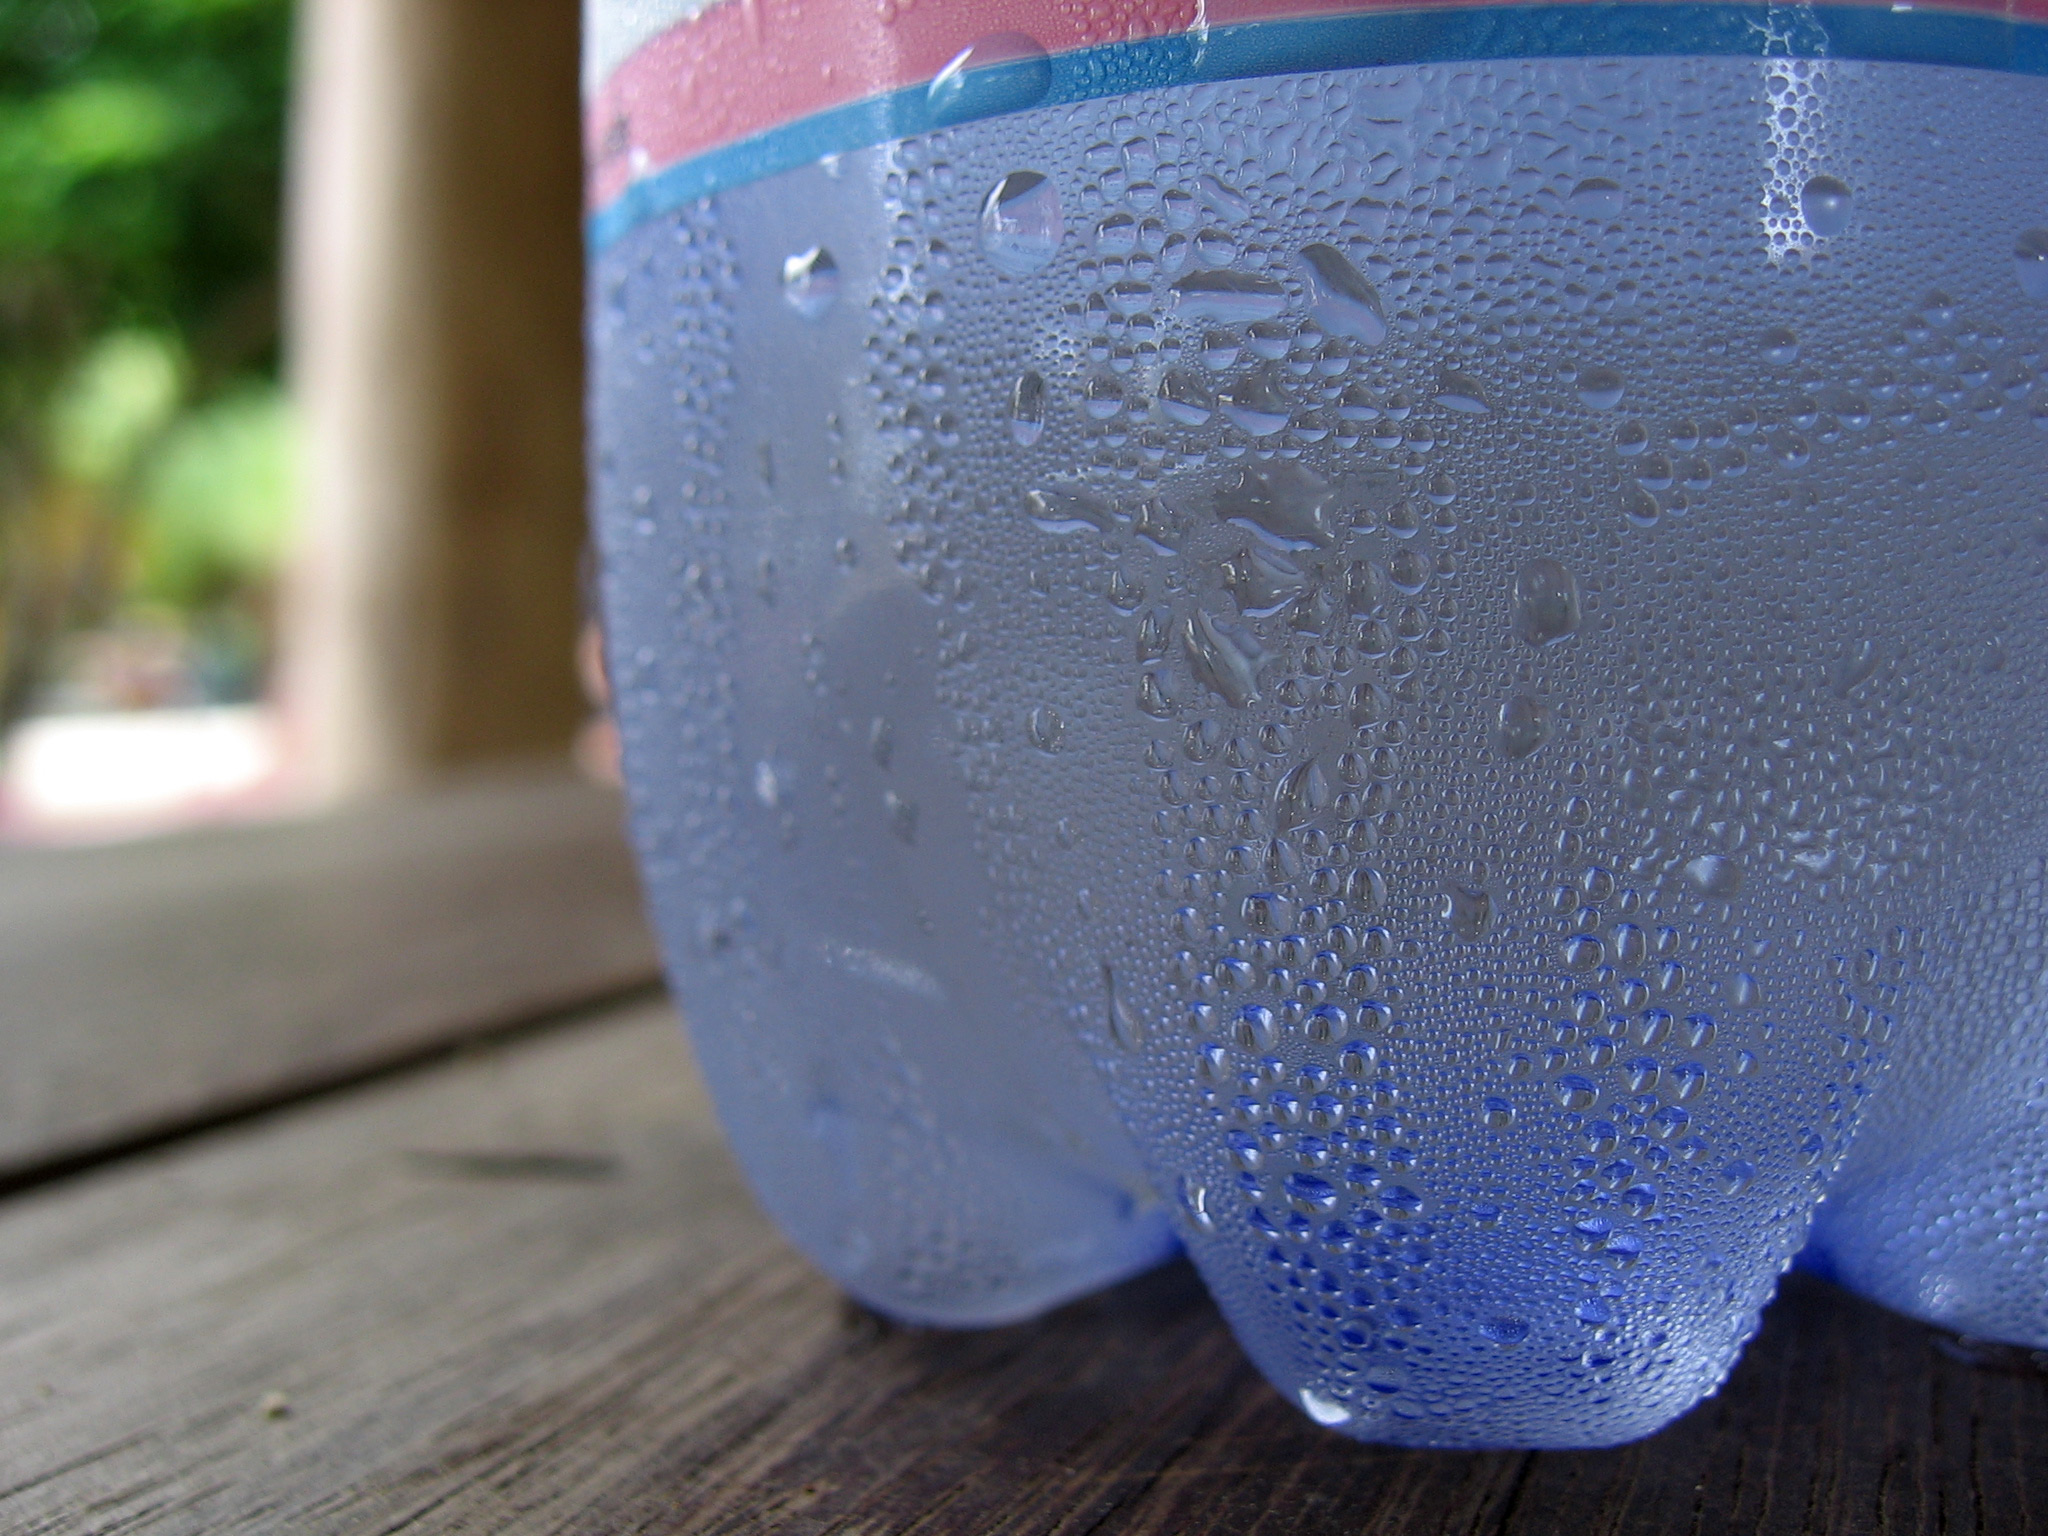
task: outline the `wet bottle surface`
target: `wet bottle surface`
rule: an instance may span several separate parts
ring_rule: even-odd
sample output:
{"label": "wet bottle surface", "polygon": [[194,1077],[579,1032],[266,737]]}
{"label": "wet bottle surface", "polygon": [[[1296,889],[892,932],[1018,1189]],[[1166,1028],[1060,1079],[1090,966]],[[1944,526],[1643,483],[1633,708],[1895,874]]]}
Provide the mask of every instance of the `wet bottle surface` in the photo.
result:
{"label": "wet bottle surface", "polygon": [[2048,782],[2048,139],[2043,81],[1993,72],[1833,60],[1681,57],[1405,65],[1154,89],[956,123],[769,177],[645,220],[604,247],[593,268],[597,517],[636,833],[675,978],[736,1150],[784,1229],[862,1300],[912,1320],[975,1324],[1029,1314],[1187,1248],[1260,1366],[1313,1418],[1362,1438],[1437,1445],[1592,1445],[1643,1435],[1715,1388],[1797,1252],[1889,1304],[1987,1336],[2048,1343],[2042,1304],[2048,1038],[2037,1021]]}

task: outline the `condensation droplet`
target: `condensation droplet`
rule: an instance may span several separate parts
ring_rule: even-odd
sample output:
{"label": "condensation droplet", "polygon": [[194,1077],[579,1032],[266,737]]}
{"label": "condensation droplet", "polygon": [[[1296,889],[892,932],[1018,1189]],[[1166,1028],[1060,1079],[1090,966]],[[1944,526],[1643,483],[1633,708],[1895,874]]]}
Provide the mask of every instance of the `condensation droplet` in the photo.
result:
{"label": "condensation droplet", "polygon": [[906,844],[914,843],[919,813],[918,804],[891,790],[883,792],[882,803],[885,817],[893,834]]}
{"label": "condensation droplet", "polygon": [[1543,747],[1553,733],[1553,714],[1547,703],[1527,695],[1515,694],[1500,706],[1494,739],[1496,749],[1505,759],[1518,760],[1530,757]]}
{"label": "condensation droplet", "polygon": [[1027,276],[1049,265],[1064,236],[1064,221],[1057,187],[1043,173],[1022,169],[1006,175],[990,189],[983,202],[979,224],[979,242],[985,257],[1000,271],[1012,276]]}
{"label": "condensation droplet", "polygon": [[1214,413],[1215,403],[1214,396],[1200,380],[1182,369],[1169,369],[1160,378],[1156,396],[1160,412],[1174,422],[1187,427],[1198,427],[1207,422]]}
{"label": "condensation droplet", "polygon": [[1010,412],[1010,431],[1013,441],[1020,446],[1032,446],[1042,434],[1046,411],[1046,384],[1041,375],[1034,371],[1026,371],[1017,380],[1012,390]]}
{"label": "condensation droplet", "polygon": [[1255,675],[1266,656],[1253,636],[1199,608],[1182,622],[1182,640],[1195,679],[1234,707],[1243,708],[1259,698]]}
{"label": "condensation droplet", "polygon": [[1581,400],[1588,408],[1598,411],[1612,410],[1620,404],[1626,389],[1625,377],[1616,369],[1604,366],[1593,366],[1580,369],[1576,379],[1576,388]]}
{"label": "condensation droplet", "polygon": [[1309,576],[1289,559],[1261,548],[1254,548],[1220,564],[1223,583],[1236,599],[1241,613],[1247,617],[1267,617],[1287,607],[1298,599],[1308,584]]}
{"label": "condensation droplet", "polygon": [[1454,883],[1446,888],[1441,898],[1442,913],[1454,937],[1467,942],[1477,941],[1491,933],[1497,919],[1498,905],[1492,893],[1483,886],[1474,884]]}
{"label": "condensation droplet", "polygon": [[1625,199],[1623,189],[1617,181],[1603,177],[1589,177],[1580,181],[1569,195],[1568,204],[1574,212],[1601,219],[1615,219],[1622,213]]}
{"label": "condensation droplet", "polygon": [[1548,557],[1539,557],[1526,563],[1517,575],[1512,594],[1512,626],[1517,637],[1530,646],[1544,646],[1568,638],[1576,632],[1581,620],[1581,597],[1576,577],[1563,563]]}
{"label": "condensation droplet", "polygon": [[1192,273],[1174,282],[1171,289],[1175,313],[1188,318],[1237,325],[1275,318],[1285,309],[1285,292],[1279,283],[1267,278],[1233,270],[1217,270]]}
{"label": "condensation droplet", "polygon": [[1316,759],[1311,758],[1292,770],[1280,780],[1274,794],[1274,833],[1283,837],[1309,822],[1331,803],[1331,788]]}
{"label": "condensation droplet", "polygon": [[1299,1391],[1299,1400],[1303,1409],[1316,1423],[1328,1427],[1339,1426],[1350,1422],[1356,1416],[1349,1406],[1336,1398],[1313,1388],[1305,1387]]}
{"label": "condensation droplet", "polygon": [[1043,101],[1053,82],[1052,64],[1045,50],[1030,36],[1017,32],[1000,32],[979,38],[952,58],[932,80],[927,90],[927,109],[935,125],[946,126],[1027,109]]}
{"label": "condensation droplet", "polygon": [[1262,371],[1248,375],[1237,381],[1219,397],[1223,413],[1236,426],[1254,437],[1269,436],[1285,427],[1291,413],[1291,403],[1269,374]]}
{"label": "condensation droplet", "polygon": [[1581,1112],[1591,1107],[1599,1098],[1599,1088],[1592,1079],[1582,1074],[1568,1073],[1558,1078],[1553,1086],[1553,1090],[1560,1104],[1568,1110]]}
{"label": "condensation droplet", "polygon": [[1048,706],[1041,705],[1030,711],[1026,721],[1027,736],[1032,746],[1048,754],[1059,751],[1064,735],[1065,723],[1058,711]]}
{"label": "condensation droplet", "polygon": [[1743,884],[1742,868],[1736,861],[1726,856],[1709,854],[1690,859],[1683,867],[1686,877],[1701,894],[1721,899],[1731,898],[1739,893]]}
{"label": "condensation droplet", "polygon": [[1464,414],[1488,414],[1492,408],[1482,384],[1470,375],[1453,370],[1446,370],[1439,377],[1437,401],[1448,409]]}
{"label": "condensation droplet", "polygon": [[1810,178],[1803,186],[1800,199],[1801,211],[1809,229],[1818,236],[1830,237],[1842,234],[1848,227],[1851,214],[1852,192],[1848,185],[1838,178],[1827,174],[1819,174]]}
{"label": "condensation droplet", "polygon": [[1101,421],[1110,420],[1123,414],[1125,407],[1125,397],[1123,385],[1111,375],[1096,375],[1085,381],[1081,393],[1082,411],[1093,420]]}
{"label": "condensation droplet", "polygon": [[1068,534],[1087,531],[1109,532],[1116,526],[1114,515],[1109,505],[1093,492],[1082,488],[1062,489],[1042,487],[1029,490],[1025,497],[1026,516],[1042,531],[1054,534]]}
{"label": "condensation droplet", "polygon": [[1328,515],[1332,487],[1318,475],[1294,462],[1282,460],[1269,465],[1242,471],[1227,481],[1217,495],[1216,512],[1221,519],[1263,535],[1283,550],[1300,550],[1330,546],[1334,541]]}
{"label": "condensation droplet", "polygon": [[1377,291],[1344,253],[1327,243],[1313,243],[1299,250],[1298,259],[1310,291],[1310,317],[1330,333],[1351,338],[1370,348],[1379,345],[1389,333],[1384,309]]}
{"label": "condensation droplet", "polygon": [[841,285],[840,271],[830,252],[821,246],[814,246],[807,250],[787,257],[782,266],[783,297],[789,305],[807,320],[816,321],[822,319],[836,301]]}
{"label": "condensation droplet", "polygon": [[1115,1043],[1124,1050],[1134,1051],[1142,1047],[1145,1038],[1142,1022],[1119,992],[1113,968],[1105,961],[1102,966],[1102,978],[1105,991],[1109,1032]]}
{"label": "condensation droplet", "polygon": [[2035,227],[2024,231],[2016,239],[2014,249],[2015,272],[2020,286],[2026,297],[2033,300],[2048,300],[2048,228]]}

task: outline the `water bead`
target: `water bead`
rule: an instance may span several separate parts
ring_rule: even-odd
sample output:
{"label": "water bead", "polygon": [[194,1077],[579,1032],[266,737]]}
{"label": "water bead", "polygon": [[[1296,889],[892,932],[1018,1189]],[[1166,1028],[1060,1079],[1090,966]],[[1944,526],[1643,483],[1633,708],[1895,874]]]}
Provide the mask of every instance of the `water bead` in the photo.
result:
{"label": "water bead", "polygon": [[1009,276],[1028,276],[1048,266],[1064,237],[1064,221],[1057,187],[1041,172],[1020,169],[1005,176],[990,189],[983,202],[979,225],[980,247],[991,264]]}

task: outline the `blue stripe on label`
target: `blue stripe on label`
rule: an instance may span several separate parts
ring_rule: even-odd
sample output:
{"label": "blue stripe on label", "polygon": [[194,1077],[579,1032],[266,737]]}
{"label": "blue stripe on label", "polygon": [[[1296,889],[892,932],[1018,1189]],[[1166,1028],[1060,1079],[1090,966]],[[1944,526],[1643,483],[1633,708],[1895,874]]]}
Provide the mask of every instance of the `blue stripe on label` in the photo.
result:
{"label": "blue stripe on label", "polygon": [[[1419,11],[1377,11],[1243,25],[1084,49],[1053,57],[1050,87],[1036,105],[1050,106],[1166,87],[1276,75],[1411,63],[1596,56],[1795,56],[1946,65],[2048,76],[2048,28],[1975,13],[1869,7],[1651,3],[1505,6]],[[588,246],[598,253],[648,219],[717,192],[839,154],[966,121],[955,111],[935,119],[926,85],[918,85],[837,107],[688,159],[638,182],[586,222]],[[994,105],[1016,96],[1002,88],[1001,72],[1044,71],[1043,62],[992,67],[976,96]]]}

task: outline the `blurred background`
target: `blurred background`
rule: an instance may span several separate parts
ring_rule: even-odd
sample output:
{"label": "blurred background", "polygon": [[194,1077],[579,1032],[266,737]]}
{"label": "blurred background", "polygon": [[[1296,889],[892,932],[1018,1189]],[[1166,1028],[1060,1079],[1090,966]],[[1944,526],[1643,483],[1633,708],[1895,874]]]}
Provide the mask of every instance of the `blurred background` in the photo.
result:
{"label": "blurred background", "polygon": [[582,470],[576,0],[0,0],[0,842],[49,844],[134,837],[202,823],[299,813],[487,764],[577,758],[596,778],[611,774],[610,737],[591,717],[601,671],[581,629]]}

